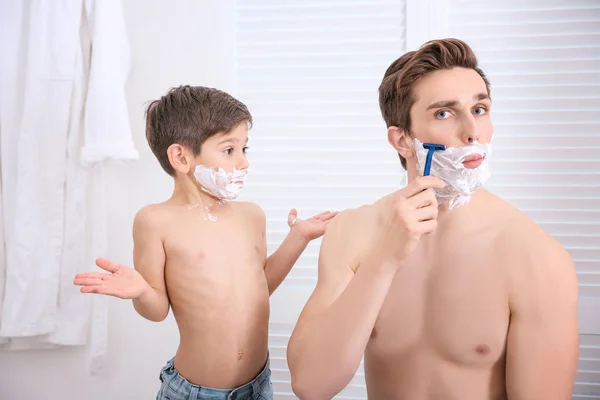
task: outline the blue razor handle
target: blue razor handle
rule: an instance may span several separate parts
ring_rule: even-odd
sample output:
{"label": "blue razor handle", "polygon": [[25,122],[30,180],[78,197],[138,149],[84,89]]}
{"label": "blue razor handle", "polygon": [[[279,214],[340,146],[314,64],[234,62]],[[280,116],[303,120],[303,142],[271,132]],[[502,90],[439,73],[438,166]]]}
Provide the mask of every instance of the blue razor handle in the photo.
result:
{"label": "blue razor handle", "polygon": [[423,147],[428,150],[423,176],[429,176],[430,174],[431,164],[433,155],[436,150],[444,150],[447,148],[443,145],[437,144],[423,144]]}

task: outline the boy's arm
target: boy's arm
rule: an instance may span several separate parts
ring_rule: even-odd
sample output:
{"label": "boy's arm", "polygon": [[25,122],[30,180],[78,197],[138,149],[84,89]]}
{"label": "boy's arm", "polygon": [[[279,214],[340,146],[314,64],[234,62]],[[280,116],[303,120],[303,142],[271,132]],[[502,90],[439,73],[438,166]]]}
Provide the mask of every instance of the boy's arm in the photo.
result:
{"label": "boy's arm", "polygon": [[152,208],[143,208],[136,214],[133,225],[134,257],[134,266],[145,282],[144,289],[138,297],[133,298],[133,305],[137,312],[146,319],[157,322],[165,319],[169,312],[170,304],[167,292],[164,271],[166,260],[162,238],[153,218]]}
{"label": "boy's arm", "polygon": [[[288,215],[288,224],[290,231],[278,249],[270,256],[266,260],[264,269],[269,289],[271,295],[283,281],[302,253],[310,241],[323,235],[327,225],[338,212],[324,212],[314,216],[306,220],[302,220],[297,217],[297,211],[293,208]],[[257,206],[257,211],[260,217],[262,230],[262,234],[266,239],[266,218],[264,212]]]}
{"label": "boy's arm", "polygon": [[302,253],[310,241],[305,239],[296,231],[292,228],[278,249],[272,255],[267,258],[265,266],[265,273],[269,289],[269,294],[272,294],[283,281]]}
{"label": "boy's arm", "polygon": [[139,211],[134,220],[133,228],[135,269],[100,258],[96,260],[96,265],[109,273],[93,272],[88,272],[75,275],[74,284],[81,286],[81,292],[108,295],[124,299],[132,299],[136,311],[145,318],[157,322],[163,320],[168,315],[169,304],[164,277],[165,256],[161,237],[153,220],[153,210],[148,207]]}

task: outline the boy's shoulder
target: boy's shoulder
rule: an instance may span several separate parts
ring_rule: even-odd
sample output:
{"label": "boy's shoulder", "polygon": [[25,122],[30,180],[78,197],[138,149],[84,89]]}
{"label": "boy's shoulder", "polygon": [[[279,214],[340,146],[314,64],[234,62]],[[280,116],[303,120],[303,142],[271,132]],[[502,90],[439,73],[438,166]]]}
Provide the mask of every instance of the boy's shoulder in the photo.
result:
{"label": "boy's shoulder", "polygon": [[138,210],[134,218],[134,225],[142,225],[146,227],[156,226],[156,224],[160,223],[165,217],[165,216],[169,211],[170,206],[165,202],[161,203],[150,204],[145,206]]}
{"label": "boy's shoulder", "polygon": [[254,216],[258,218],[266,218],[264,211],[260,206],[255,203],[250,202],[246,201],[236,201],[232,203],[237,209],[244,214]]}

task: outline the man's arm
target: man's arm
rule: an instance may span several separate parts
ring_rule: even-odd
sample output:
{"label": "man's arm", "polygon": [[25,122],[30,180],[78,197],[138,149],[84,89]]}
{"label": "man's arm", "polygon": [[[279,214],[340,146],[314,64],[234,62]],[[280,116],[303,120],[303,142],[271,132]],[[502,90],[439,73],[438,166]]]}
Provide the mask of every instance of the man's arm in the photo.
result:
{"label": "man's arm", "polygon": [[427,189],[444,187],[444,183],[437,177],[418,177],[406,187],[377,201],[374,205],[340,214],[330,225],[322,243],[319,259],[319,273],[317,286],[301,314],[288,345],[288,363],[292,376],[292,389],[302,399],[317,399],[332,398],[348,384],[356,372],[392,282],[398,270],[410,255],[423,235],[433,232],[437,226],[438,207],[434,192]]}
{"label": "man's arm", "polygon": [[[360,251],[356,246],[364,246],[364,243],[356,243],[351,238],[358,225],[354,223],[357,211],[347,211],[337,216],[335,221],[330,224],[323,240],[319,257],[319,273],[317,285],[301,314],[288,345],[288,363],[292,376],[292,387],[297,396],[303,399],[319,399],[332,398],[350,382],[356,372],[395,273],[396,268],[375,258],[368,260],[355,272],[356,267],[354,256]],[[361,240],[367,240],[364,236]]]}
{"label": "man's arm", "polygon": [[135,216],[133,226],[134,256],[134,264],[135,268],[147,283],[141,295],[133,299],[133,305],[137,312],[146,319],[157,322],[164,320],[168,314],[170,305],[164,275],[164,270],[166,259],[162,239],[155,220],[154,210],[150,206],[140,210]]}
{"label": "man's arm", "polygon": [[506,387],[509,400],[564,400],[571,399],[578,360],[578,346],[579,342],[577,308],[578,291],[576,274],[571,258],[565,249],[553,239],[544,235],[541,239],[527,243],[531,247],[524,263],[518,262],[512,283],[510,303],[511,319],[508,336],[506,368]]}

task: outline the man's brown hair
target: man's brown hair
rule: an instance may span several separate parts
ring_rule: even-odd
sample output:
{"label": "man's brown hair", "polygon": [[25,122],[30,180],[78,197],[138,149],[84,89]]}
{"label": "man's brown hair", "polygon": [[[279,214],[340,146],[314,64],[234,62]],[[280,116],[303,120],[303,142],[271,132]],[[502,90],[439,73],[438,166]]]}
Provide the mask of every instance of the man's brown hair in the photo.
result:
{"label": "man's brown hair", "polygon": [[229,133],[241,123],[246,122],[250,128],[252,124],[252,116],[244,104],[230,95],[217,89],[198,86],[185,85],[170,89],[168,93],[159,99],[151,102],[146,111],[146,136],[149,146],[163,168],[169,175],[174,176],[175,172],[168,158],[167,149],[173,144],[179,144],[190,149],[194,155],[199,155],[203,143],[212,136],[219,133]]}
{"label": "man's brown hair", "polygon": [[[484,73],[479,67],[477,57],[471,48],[464,42],[458,39],[450,38],[430,41],[426,43],[417,50],[405,53],[388,67],[379,88],[379,106],[387,127],[395,126],[410,134],[411,126],[410,110],[417,100],[413,88],[418,80],[435,71],[461,67],[475,70],[485,82],[488,94],[491,95],[490,83]],[[406,170],[406,160],[399,154],[402,165]]]}

